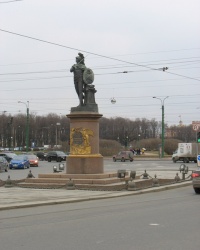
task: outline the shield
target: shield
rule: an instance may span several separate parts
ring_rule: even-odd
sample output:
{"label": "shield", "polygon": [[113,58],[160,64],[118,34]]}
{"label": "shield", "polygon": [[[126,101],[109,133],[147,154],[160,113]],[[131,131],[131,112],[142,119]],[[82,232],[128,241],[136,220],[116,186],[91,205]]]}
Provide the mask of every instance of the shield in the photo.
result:
{"label": "shield", "polygon": [[94,75],[93,71],[89,68],[86,68],[83,73],[83,80],[85,84],[92,84],[94,80]]}

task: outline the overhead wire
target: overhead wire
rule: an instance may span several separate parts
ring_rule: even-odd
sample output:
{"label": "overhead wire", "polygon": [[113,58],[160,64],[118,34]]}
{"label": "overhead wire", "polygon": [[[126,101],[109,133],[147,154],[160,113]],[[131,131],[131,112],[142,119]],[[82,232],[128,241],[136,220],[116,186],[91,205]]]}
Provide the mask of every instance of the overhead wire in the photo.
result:
{"label": "overhead wire", "polygon": [[[89,54],[114,60],[129,64],[131,64],[135,66],[142,67],[146,68],[150,70],[162,70],[162,68],[158,69],[153,68],[146,65],[143,65],[136,63],[129,62],[115,58],[114,58],[107,56],[100,55],[95,53],[89,52],[66,46],[60,44],[54,43],[39,39],[31,37],[26,36],[12,32],[7,31],[0,29],[0,31],[2,31],[16,35],[24,37],[35,40],[42,42],[47,43],[58,46],[63,47],[70,49],[71,49],[84,52]],[[173,73],[174,72],[164,71],[166,73],[189,79],[195,80],[199,81],[200,80],[193,77],[190,77],[179,74]],[[112,74],[120,74],[125,73],[125,72],[117,72],[113,73],[109,73]],[[138,72],[136,71],[128,72],[126,72],[127,73]],[[144,71],[140,71],[140,72],[149,71],[147,70],[142,70]],[[131,67],[129,66],[122,66],[125,67]],[[56,78],[60,78],[60,77],[55,77]],[[53,76],[53,78],[50,79],[54,79],[54,78]],[[48,78],[43,78],[46,79]],[[189,102],[192,103],[194,102]],[[182,63],[184,63],[183,61]],[[154,63],[153,65],[155,65]],[[66,75],[65,77],[67,77]],[[21,80],[23,80],[22,78]],[[32,78],[31,80],[33,80]],[[135,106],[134,104],[133,106]],[[184,103],[185,105],[185,102]]]}
{"label": "overhead wire", "polygon": [[[117,98],[120,100],[121,99],[131,100],[132,102],[131,104],[116,104],[112,107],[115,108],[126,106],[149,106],[150,104],[141,104],[133,103],[134,98],[136,102],[137,100],[135,99],[148,99],[146,98],[152,99],[152,96],[140,96],[134,97],[121,97]],[[196,96],[198,98],[200,95],[200,94],[196,94],[195,96],[189,95],[171,95],[170,97],[172,101],[174,97],[179,98],[183,98],[184,96],[184,102],[169,102],[168,100],[168,107],[169,105],[180,104],[187,104],[199,102],[199,100],[195,101],[186,101],[185,98],[193,98],[193,100]],[[32,99],[30,99],[30,102],[33,103],[37,101],[37,104],[46,103],[48,106],[48,102],[45,100],[49,100],[49,103],[53,104],[57,101],[63,100],[67,101],[71,100],[75,100],[77,98],[70,97],[72,98],[64,98],[59,97],[54,99],[54,103],[50,102],[52,101],[48,98],[41,100],[41,98],[39,98],[39,103],[36,98]],[[108,105],[109,104],[104,101],[108,99],[106,98],[97,98],[97,100],[99,100],[101,105],[104,106]],[[15,105],[18,99],[16,97],[16,101],[13,100],[13,98],[12,98],[12,102],[9,102],[9,104],[13,103]],[[0,105],[7,102],[2,102],[4,99],[1,99]],[[151,105],[155,106],[159,105],[159,103],[152,104]],[[8,99],[7,97],[5,100],[7,101]],[[160,97],[162,97],[161,95]]]}
{"label": "overhead wire", "polygon": [[[113,89],[113,85],[123,85],[123,89],[142,88],[150,88],[159,86],[157,85],[140,85],[142,84],[135,86],[126,86],[123,84],[129,83],[133,83],[131,84],[138,83],[136,84],[141,83],[160,82],[177,81],[181,81],[181,79],[179,78],[177,79],[166,79],[151,81],[139,81],[135,82],[131,81],[132,82],[126,82],[110,83],[110,85],[109,85],[106,83],[102,83],[100,87],[99,86],[99,90],[104,89]],[[14,89],[12,86],[12,89],[2,89],[1,87],[1,91],[20,91],[25,90],[23,91],[36,90],[43,90],[52,89],[56,89],[60,88],[65,89],[73,88],[73,86],[71,84],[70,86],[66,85],[62,86],[63,85],[56,85],[56,87],[49,87],[51,86],[43,87],[38,87],[30,88],[29,86],[26,88],[20,88]],[[176,84],[172,83],[173,87],[176,86],[188,86],[188,83],[182,83]],[[197,83],[190,83],[190,85],[200,85]],[[168,83],[168,84],[163,87],[168,87],[172,85]],[[17,80],[20,81],[22,80]],[[4,82],[6,81],[1,81]],[[52,79],[54,79],[53,77]],[[23,81],[25,81],[24,79]]]}
{"label": "overhead wire", "polygon": [[0,4],[8,3],[20,1],[24,1],[22,0],[11,0],[9,1],[0,1]]}
{"label": "overhead wire", "polygon": [[30,39],[41,42],[57,46],[65,48],[72,50],[79,51],[89,54],[104,58],[121,62],[125,62],[126,63],[135,65],[140,67],[144,67],[153,70],[157,70],[150,67],[146,66],[131,62],[129,62],[115,58],[103,55],[97,53],[91,52],[85,50],[72,47],[64,45],[58,43],[52,42],[45,40],[29,36],[20,34],[15,32],[7,31],[9,30],[0,29],[0,31],[8,33],[14,35]]}
{"label": "overhead wire", "polygon": [[[58,73],[62,72],[66,72],[68,70],[64,69],[60,69],[56,70],[54,69],[52,70],[41,71],[37,71],[19,72],[1,73],[0,72],[0,76],[3,75],[13,75],[30,74],[38,74],[49,73],[53,73],[58,72]],[[94,70],[107,69],[121,68],[128,67],[137,67],[132,65],[131,66],[126,64],[121,65],[115,64],[117,65],[111,65],[99,66],[93,67]],[[191,61],[187,61],[171,62],[166,63],[168,64],[182,64],[189,63],[191,64],[200,63],[200,60],[195,60]],[[162,61],[166,61],[167,60],[158,60],[156,61],[140,62],[141,63],[157,62],[153,64],[149,64],[145,66],[152,65],[160,65],[160,62]],[[173,60],[182,60],[180,59],[170,59]],[[195,57],[198,58],[200,57]],[[193,56],[192,58],[194,58]]]}
{"label": "overhead wire", "polygon": [[[6,79],[0,80],[0,82],[8,82],[27,81],[42,80],[46,80],[64,78],[72,78],[73,76],[68,75],[70,76],[64,75],[66,76],[59,76],[43,77],[30,78],[14,79]],[[149,70],[124,70],[126,71],[117,72],[103,73],[99,73],[95,74],[96,76],[113,75],[119,74],[136,73],[145,72],[149,72]],[[176,73],[171,72],[169,73],[173,75],[182,76],[184,78],[200,81],[200,79],[186,76],[181,75]],[[182,69],[186,69],[188,68],[184,68]],[[179,69],[181,69],[180,67]]]}
{"label": "overhead wire", "polygon": [[[62,62],[71,61],[75,59],[64,59],[62,60],[53,60],[33,62],[19,63],[20,62],[13,64],[14,63],[10,64],[0,64],[0,66],[14,66],[33,64],[51,63],[58,62]],[[145,54],[157,53],[170,52],[178,51],[193,50],[200,50],[200,48],[191,48],[189,49],[183,49],[175,50],[163,51],[149,52],[141,53],[143,52],[137,53],[127,54],[113,55],[116,56],[120,56],[118,57],[125,56]],[[160,62],[171,60],[180,60],[178,59],[162,59],[164,60],[160,60]],[[198,58],[200,57],[188,57],[186,58],[179,58],[182,59]],[[91,59],[98,58],[100,57],[90,57]],[[151,62],[150,60],[149,62]]]}
{"label": "overhead wire", "polygon": [[[149,69],[152,70],[159,71],[162,69],[158,69],[154,68],[144,65],[136,63],[126,61],[115,58],[112,57],[99,54],[76,48],[64,45],[63,45],[56,43],[41,39],[25,35],[20,34],[15,32],[7,31],[9,30],[0,29],[0,31],[8,33],[14,35],[30,39],[41,42],[57,46],[69,49],[83,52],[89,54],[104,58],[117,61],[126,63]],[[167,70],[163,70],[164,73],[173,74],[182,77],[198,81],[200,81],[200,79],[198,79],[191,77],[185,76],[180,74],[176,74],[168,71]]]}

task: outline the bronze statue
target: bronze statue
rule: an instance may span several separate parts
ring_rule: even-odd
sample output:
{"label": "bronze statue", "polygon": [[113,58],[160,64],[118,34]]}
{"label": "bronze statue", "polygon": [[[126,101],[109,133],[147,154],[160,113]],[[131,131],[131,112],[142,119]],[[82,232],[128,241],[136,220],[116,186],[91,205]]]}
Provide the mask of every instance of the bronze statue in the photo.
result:
{"label": "bronze statue", "polygon": [[75,89],[79,98],[79,106],[82,106],[88,104],[95,103],[94,97],[94,93],[97,91],[94,89],[94,85],[92,85],[92,84],[94,80],[94,75],[93,71],[85,66],[84,60],[84,56],[82,53],[78,53],[78,55],[76,58],[76,64],[74,64],[69,71],[74,73],[74,81]]}
{"label": "bronze statue", "polygon": [[76,64],[74,64],[69,71],[74,73],[74,81],[75,89],[77,93],[79,100],[79,106],[81,106],[83,105],[84,95],[84,88],[83,75],[84,71],[86,68],[84,61],[84,55],[82,53],[78,53],[79,56],[76,57]]}
{"label": "bronze statue", "polygon": [[69,71],[74,73],[74,81],[75,89],[77,93],[79,100],[79,105],[76,107],[71,108],[71,111],[87,111],[98,112],[98,107],[95,101],[95,93],[97,92],[94,85],[92,84],[94,80],[94,75],[93,71],[85,66],[84,57],[83,53],[78,53],[78,55],[76,58],[76,64],[74,64]]}

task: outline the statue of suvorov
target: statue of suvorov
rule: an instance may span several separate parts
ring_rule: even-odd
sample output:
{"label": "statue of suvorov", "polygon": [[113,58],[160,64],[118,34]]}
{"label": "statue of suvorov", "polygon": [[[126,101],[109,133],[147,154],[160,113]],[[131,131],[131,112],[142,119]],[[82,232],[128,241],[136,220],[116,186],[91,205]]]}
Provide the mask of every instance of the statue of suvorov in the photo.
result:
{"label": "statue of suvorov", "polygon": [[[76,64],[74,64],[69,71],[74,73],[74,81],[75,89],[77,93],[79,100],[79,106],[82,106],[92,102],[93,104],[94,102],[95,101],[91,99],[94,99],[88,96],[87,93],[90,88],[91,91],[92,84],[89,88],[88,86],[94,81],[94,76],[93,71],[85,66],[84,57],[85,56],[81,53],[78,53],[78,55],[76,58]],[[93,90],[94,94],[96,91],[94,92]]]}

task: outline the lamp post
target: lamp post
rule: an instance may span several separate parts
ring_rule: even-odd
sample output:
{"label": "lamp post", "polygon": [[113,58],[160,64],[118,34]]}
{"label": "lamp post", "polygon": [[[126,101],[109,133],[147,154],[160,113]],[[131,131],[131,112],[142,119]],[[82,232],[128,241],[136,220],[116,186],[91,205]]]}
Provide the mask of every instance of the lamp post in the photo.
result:
{"label": "lamp post", "polygon": [[22,104],[26,105],[26,110],[27,114],[26,121],[26,152],[28,152],[29,148],[29,101],[25,102],[18,101],[18,103],[22,103]]}
{"label": "lamp post", "polygon": [[58,148],[58,126],[60,126],[60,123],[58,121],[56,124],[56,148]]}
{"label": "lamp post", "polygon": [[12,131],[13,117],[10,117],[10,121],[8,123],[8,132],[9,130],[8,135],[8,144],[9,150],[11,150],[12,144]]}
{"label": "lamp post", "polygon": [[4,132],[4,119],[5,113],[8,111],[2,111],[2,116],[3,114],[2,121],[2,139],[1,137],[2,141],[1,144],[3,148],[4,146],[4,137],[5,139]]}
{"label": "lamp post", "polygon": [[170,96],[167,96],[163,99],[159,98],[154,96],[153,98],[158,99],[161,101],[162,111],[162,149],[161,156],[163,159],[164,155],[164,103],[165,99],[166,99]]}
{"label": "lamp post", "polygon": [[129,148],[128,147],[128,136],[126,135],[124,140],[125,140],[124,146],[125,144],[125,149]]}
{"label": "lamp post", "polygon": [[138,147],[140,147],[140,136],[142,135],[138,134]]}
{"label": "lamp post", "polygon": [[[42,138],[43,148],[45,144],[48,144],[49,146],[49,131],[50,127],[42,127]],[[45,133],[44,134],[44,130],[45,128],[47,132]],[[45,135],[46,133],[46,137]]]}

